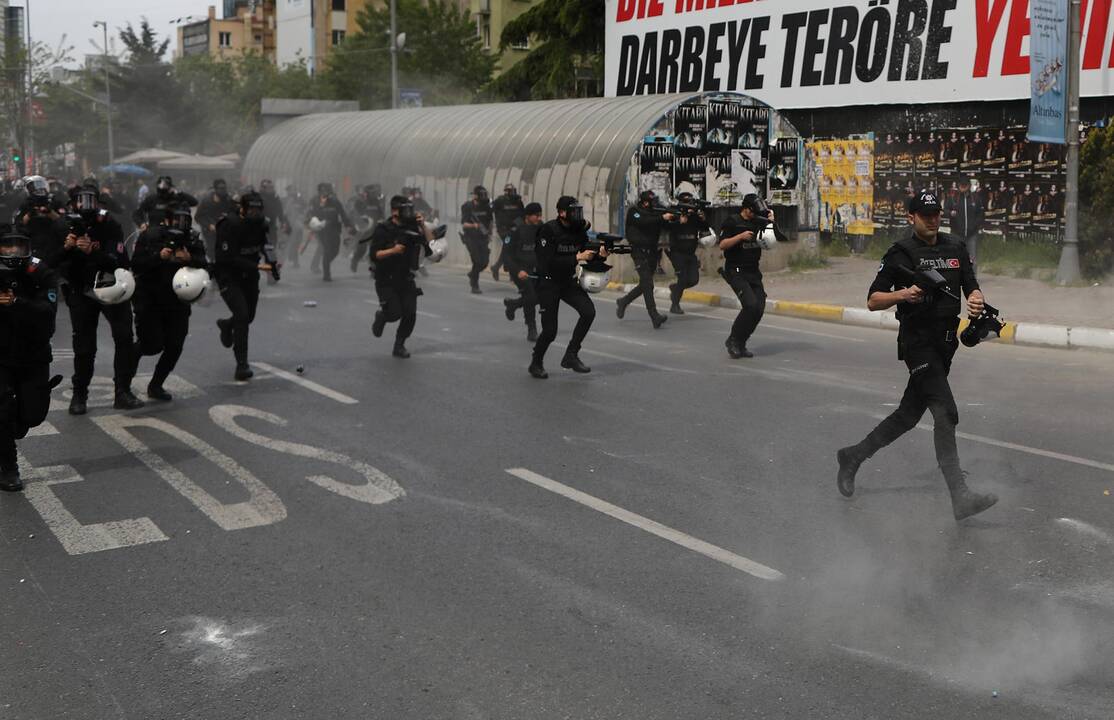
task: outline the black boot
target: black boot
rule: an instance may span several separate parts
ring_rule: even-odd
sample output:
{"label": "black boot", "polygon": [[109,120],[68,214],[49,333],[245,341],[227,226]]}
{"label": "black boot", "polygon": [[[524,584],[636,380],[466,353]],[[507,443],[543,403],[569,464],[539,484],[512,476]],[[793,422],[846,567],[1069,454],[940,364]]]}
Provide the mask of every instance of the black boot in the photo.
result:
{"label": "black boot", "polygon": [[233,331],[231,319],[217,319],[217,323],[220,333],[220,343],[226,348],[231,348],[233,345]]}
{"label": "black boot", "polygon": [[853,446],[837,450],[837,460],[839,467],[837,475],[837,488],[844,497],[852,497],[854,492],[855,478],[857,471],[863,461],[855,452]]}
{"label": "black boot", "polygon": [[148,386],[146,391],[148,398],[163,402],[168,402],[172,400],[172,395],[163,388],[162,381],[156,382],[153,378]]}
{"label": "black boot", "polygon": [[619,298],[616,302],[616,315],[618,319],[623,319],[628,304],[623,298]]}
{"label": "black boot", "polygon": [[386,324],[386,320],[383,311],[377,311],[372,326],[372,330],[373,336],[377,338],[382,336]]}
{"label": "black boot", "polygon": [[514,321],[516,308],[513,298],[504,298],[503,302],[505,309],[505,315],[508,321]]}
{"label": "black boot", "polygon": [[589,373],[592,369],[582,363],[577,354],[573,353],[566,353],[562,359],[561,364],[562,368],[570,369],[577,373]]}
{"label": "black boot", "polygon": [[18,492],[23,490],[24,486],[19,471],[18,464],[14,463],[9,464],[5,463],[0,469],[0,490],[8,492]]}
{"label": "black boot", "polygon": [[527,370],[531,376],[537,379],[544,379],[548,378],[548,374],[544,368],[540,360],[533,359]]}
{"label": "black boot", "polygon": [[410,354],[401,341],[396,341],[392,353],[394,357],[405,359],[410,358]]}
{"label": "black boot", "polygon": [[500,279],[500,273],[498,268],[491,268],[491,273],[493,277],[494,281],[498,282]]}
{"label": "black boot", "polygon": [[126,389],[118,390],[115,394],[113,409],[130,410],[134,410],[144,407],[145,403],[134,395],[130,388]]}
{"label": "black boot", "polygon": [[527,334],[527,341],[531,343],[535,343],[538,338],[538,332],[536,326],[529,324]]}
{"label": "black boot", "polygon": [[243,363],[238,363],[234,375],[235,380],[240,381],[246,381],[252,378],[254,374],[249,365],[245,362]]}
{"label": "black boot", "polygon": [[80,390],[74,389],[69,407],[68,414],[78,416],[87,414],[87,390]]}
{"label": "black boot", "polygon": [[679,303],[675,301],[672,303],[669,312],[672,314],[681,315],[685,314]]}
{"label": "black boot", "polygon": [[965,481],[967,472],[957,469],[943,469],[948,488],[951,495],[954,516],[957,521],[976,515],[990,508],[998,501],[998,497],[992,493],[983,494],[972,491],[967,486]]}
{"label": "black boot", "polygon": [[731,336],[726,340],[725,345],[731,359],[752,358],[753,354],[744,347],[735,337]]}
{"label": "black boot", "polygon": [[663,314],[657,314],[651,318],[653,327],[654,329],[658,329],[662,327],[668,319],[668,316]]}

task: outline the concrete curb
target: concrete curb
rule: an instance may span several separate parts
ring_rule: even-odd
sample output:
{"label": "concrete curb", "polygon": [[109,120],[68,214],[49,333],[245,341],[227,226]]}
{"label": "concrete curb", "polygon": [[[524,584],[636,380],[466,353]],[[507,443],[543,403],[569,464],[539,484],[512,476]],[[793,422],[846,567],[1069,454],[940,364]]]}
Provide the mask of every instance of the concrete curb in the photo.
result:
{"label": "concrete curb", "polygon": [[[1060,326],[1035,323],[1015,323],[1007,322],[999,338],[988,341],[1005,344],[1071,349],[1114,351],[1114,330],[1098,328]],[[852,308],[835,305],[772,300],[767,300],[766,311],[772,314],[850,325],[896,330],[898,326],[895,314],[889,311],[873,312],[863,308]],[[686,302],[716,307],[739,308],[740,304],[735,295],[720,295],[710,292],[686,290],[681,298]],[[612,282],[607,288],[628,293],[636,285]],[[671,299],[668,288],[657,287],[654,298]],[[962,319],[960,332],[967,326],[967,319]]]}

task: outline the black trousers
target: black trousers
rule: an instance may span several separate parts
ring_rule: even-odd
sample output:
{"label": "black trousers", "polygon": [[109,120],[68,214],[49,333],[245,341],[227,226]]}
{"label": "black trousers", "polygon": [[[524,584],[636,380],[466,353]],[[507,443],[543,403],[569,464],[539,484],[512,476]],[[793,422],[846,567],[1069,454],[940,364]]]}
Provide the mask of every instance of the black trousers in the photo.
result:
{"label": "black trousers", "polygon": [[562,300],[578,312],[579,318],[567,347],[567,354],[577,354],[595,318],[595,307],[589,295],[573,277],[559,281],[542,279],[538,281],[536,291],[541,317],[542,329],[533,351],[533,360],[538,363],[542,361],[549,346],[557,336],[559,304]]}
{"label": "black trousers", "polygon": [[257,277],[252,280],[234,279],[220,283],[221,295],[232,314],[231,320],[233,332],[233,349],[237,364],[247,364],[249,327],[255,318],[259,295],[259,286]]}
{"label": "black trousers", "polygon": [[472,285],[476,285],[481,272],[487,267],[490,260],[490,248],[489,241],[486,237],[472,236],[464,236],[464,243],[468,251],[471,260],[472,266],[468,274],[469,279]]}
{"label": "black trousers", "polygon": [[16,465],[16,440],[24,438],[31,428],[38,426],[45,420],[49,410],[50,400],[49,363],[24,366],[0,365],[0,466],[10,468]]}
{"label": "black trousers", "polygon": [[741,308],[732,326],[731,335],[745,347],[747,342],[759,324],[764,314],[767,296],[762,282],[762,276],[760,272],[742,272],[727,267],[724,271],[724,276],[741,303]]}
{"label": "black trousers", "polygon": [[137,338],[136,365],[143,356],[159,355],[150,385],[160,387],[175,367],[183,351],[185,340],[188,334],[191,308],[183,303],[172,305],[147,304],[141,302],[136,305],[136,332]]}
{"label": "black trousers", "polygon": [[512,308],[523,308],[526,325],[532,328],[536,327],[536,307],[538,303],[536,288],[536,280],[528,276],[524,279],[519,279],[515,273],[512,278],[520,294],[509,303]]}
{"label": "black trousers", "polygon": [[909,380],[898,408],[886,418],[861,442],[851,450],[861,462],[893,442],[918,424],[927,409],[932,414],[934,423],[934,439],[937,461],[946,477],[957,476],[960,471],[955,432],[959,420],[958,409],[948,379],[952,360],[959,344],[956,335],[957,322],[917,329],[902,328],[900,341],[901,355],[910,372]]}
{"label": "black trousers", "polygon": [[77,393],[86,393],[94,373],[99,319],[103,314],[110,327],[114,346],[113,377],[116,391],[130,390],[135,370],[135,343],[133,337],[133,319],[132,304],[128,302],[115,305],[104,305],[82,293],[68,290],[66,300],[70,313],[72,329],[72,343],[74,354],[74,374],[72,378],[73,389]]}
{"label": "black trousers", "polygon": [[335,234],[328,235],[318,235],[319,247],[321,255],[321,266],[323,278],[331,278],[331,265],[339,253],[341,242],[340,236]]}
{"label": "black trousers", "polygon": [[408,280],[382,283],[376,282],[375,287],[384,320],[389,323],[398,321],[399,325],[396,334],[396,344],[401,344],[412,334],[416,321],[418,290],[412,278]]}
{"label": "black trousers", "polygon": [[671,300],[674,305],[681,300],[684,290],[694,287],[699,283],[700,262],[695,253],[671,251],[669,256],[677,276],[677,280],[671,287]]}
{"label": "black trousers", "polygon": [[654,318],[658,315],[654,295],[654,278],[658,267],[659,255],[656,250],[650,251],[635,248],[632,252],[632,256],[639,279],[638,285],[619,300],[626,306],[642,294],[649,317]]}
{"label": "black trousers", "polygon": [[357,270],[360,263],[367,254],[370,246],[370,242],[361,243],[357,242],[355,245],[350,261],[350,265],[353,272]]}
{"label": "black trousers", "polygon": [[510,231],[509,229],[505,231],[501,230],[497,231],[499,240],[498,245],[498,255],[496,260],[492,267],[493,271],[498,271],[503,268],[505,268],[505,262],[507,250],[507,243],[502,241],[502,238],[506,238]]}

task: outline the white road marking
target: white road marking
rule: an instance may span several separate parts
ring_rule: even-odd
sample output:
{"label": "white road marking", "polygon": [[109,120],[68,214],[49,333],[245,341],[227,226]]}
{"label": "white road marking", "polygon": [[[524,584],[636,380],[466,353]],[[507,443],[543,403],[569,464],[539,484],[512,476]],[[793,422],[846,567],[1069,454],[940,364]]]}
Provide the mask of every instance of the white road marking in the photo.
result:
{"label": "white road marking", "polygon": [[1069,528],[1079,533],[1100,541],[1108,545],[1114,545],[1114,539],[1109,534],[1090,524],[1071,518],[1059,518],[1055,521],[1061,525]]}
{"label": "white road marking", "polygon": [[506,469],[507,473],[645,531],[758,578],[772,581],[784,579],[784,575],[779,571],[706,542],[585,493],[525,469]]}
{"label": "white road marking", "polygon": [[[147,466],[224,530],[234,530],[273,524],[285,519],[287,513],[281,499],[249,471],[234,460],[199,438],[167,422],[154,418],[109,415],[93,419],[106,433]],[[222,503],[188,478],[179,470],[153,451],[127,429],[133,426],[157,430],[181,442],[218,467],[248,492],[250,500],[229,504]]]}
{"label": "white road marking", "polygon": [[251,364],[277,377],[290,381],[316,393],[340,403],[349,405],[358,404],[359,400],[304,378],[296,374],[285,371],[263,362],[252,362]]}
{"label": "white road marking", "polygon": [[591,334],[596,337],[600,337],[616,341],[635,345],[643,347],[648,347],[650,343],[647,343],[606,333],[596,332]]}
{"label": "white road marking", "polygon": [[425,317],[433,319],[442,319],[441,315],[419,310],[417,310],[416,313],[418,316]]}
{"label": "white road marking", "polygon": [[77,482],[84,480],[73,467],[61,465],[33,469],[22,455],[19,462],[25,471],[23,475],[26,482],[24,496],[39,513],[48,527],[69,555],[79,555],[168,540],[167,536],[147,517],[132,518],[101,523],[82,524],[64,506],[56,494],[51,490],[51,486]]}
{"label": "white road marking", "polygon": [[312,446],[269,438],[244,429],[235,422],[238,416],[246,416],[258,419],[280,427],[288,426],[288,421],[276,415],[250,407],[234,405],[218,405],[209,409],[210,418],[220,427],[242,440],[272,450],[292,455],[341,465],[364,477],[367,482],[362,485],[351,485],[323,475],[307,476],[309,481],[338,495],[370,504],[383,504],[404,496],[405,492],[394,480],[373,466],[339,453],[325,450]]}
{"label": "white road marking", "polygon": [[[103,376],[94,376],[90,384],[87,405],[89,409],[112,408],[114,400],[114,384],[111,378]],[[173,395],[176,400],[182,400],[198,397],[204,394],[202,390],[177,374],[171,374],[164,383],[164,388]],[[52,397],[50,408],[51,412],[68,410],[69,400],[72,396],[72,386],[66,385]],[[151,377],[150,373],[137,374],[133,382],[133,389],[146,387]]]}
{"label": "white road marking", "polygon": [[[661,365],[650,363],[637,359],[585,348],[582,348],[580,352],[586,354],[593,355],[628,363],[638,365],[655,370],[674,373],[689,374],[698,374],[697,371],[687,369]],[[552,346],[567,348],[564,344],[554,342]]]}
{"label": "white road marking", "polygon": [[29,430],[26,436],[27,438],[36,437],[48,436],[60,434],[57,428],[49,422],[44,422],[36,427]]}

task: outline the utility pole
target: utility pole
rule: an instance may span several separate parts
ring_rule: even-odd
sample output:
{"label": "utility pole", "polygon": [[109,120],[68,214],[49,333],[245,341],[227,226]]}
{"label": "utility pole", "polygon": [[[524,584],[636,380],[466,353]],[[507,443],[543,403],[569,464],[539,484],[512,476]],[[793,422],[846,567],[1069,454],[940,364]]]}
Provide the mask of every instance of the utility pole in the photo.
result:
{"label": "utility pole", "polygon": [[1078,235],[1080,138],[1079,133],[1080,105],[1080,88],[1081,0],[1070,0],[1068,11],[1069,38],[1067,64],[1068,90],[1068,104],[1066,138],[1067,142],[1065,200],[1065,231],[1064,242],[1056,276],[1058,285],[1074,284],[1081,279]]}
{"label": "utility pole", "polygon": [[104,44],[103,67],[105,84],[108,145],[108,161],[110,177],[115,180],[114,161],[115,152],[114,145],[111,93],[110,89],[109,60],[107,21],[94,21],[94,27],[101,26],[104,32]]}
{"label": "utility pole", "polygon": [[396,0],[390,0],[390,48],[391,70],[391,108],[395,110],[398,106],[399,93],[398,86],[398,46],[397,15]]}
{"label": "utility pole", "polygon": [[[32,104],[33,100],[33,53],[31,29],[31,0],[26,0],[25,5],[26,51],[27,75],[26,104],[26,118],[25,143],[23,148],[25,175],[35,174],[34,163],[37,157],[34,151],[32,126],[34,117]],[[30,159],[30,167],[27,166]]]}

